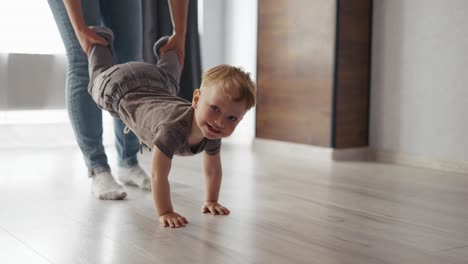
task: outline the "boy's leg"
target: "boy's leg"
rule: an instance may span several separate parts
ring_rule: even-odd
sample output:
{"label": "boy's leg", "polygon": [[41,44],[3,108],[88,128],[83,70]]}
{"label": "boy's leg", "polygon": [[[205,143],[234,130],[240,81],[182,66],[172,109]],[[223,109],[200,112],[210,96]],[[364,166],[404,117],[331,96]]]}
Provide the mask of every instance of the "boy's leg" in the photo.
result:
{"label": "boy's leg", "polygon": [[182,70],[182,66],[179,61],[179,57],[175,51],[171,50],[165,53],[161,57],[160,52],[160,48],[164,46],[167,42],[169,38],[168,36],[164,36],[155,43],[153,47],[153,52],[157,59],[157,64],[160,68],[164,69],[170,78],[170,81],[177,95],[180,89],[179,84]]}
{"label": "boy's leg", "polygon": [[96,77],[101,73],[108,69],[114,65],[114,60],[112,48],[113,35],[112,31],[108,28],[100,26],[89,27],[94,31],[100,36],[106,39],[109,44],[106,46],[98,45],[94,45],[91,49],[88,59],[90,83],[93,83]]}
{"label": "boy's leg", "polygon": [[[101,0],[100,2],[104,12],[103,21],[105,26],[112,29],[114,34],[113,53],[116,64],[122,64],[142,60],[142,51],[141,40],[142,38],[141,1],[115,0]],[[116,118],[114,121],[115,143],[118,156],[118,164],[119,168],[136,166],[138,163],[137,154],[140,149],[139,141],[135,134],[131,131],[124,133],[125,124],[121,120]]]}
{"label": "boy's leg", "polygon": [[[100,2],[103,13],[103,23],[106,27],[111,28],[114,34],[113,53],[116,64],[121,64],[133,61],[142,61],[142,21],[141,17],[142,13],[141,5],[141,1],[115,0],[101,0]],[[125,124],[119,118],[114,118],[115,145],[118,156],[118,169],[117,173],[119,181],[125,184],[136,185],[144,189],[150,189],[151,185],[150,178],[140,166],[137,158],[137,154],[140,149],[140,144],[138,139],[132,131],[128,133],[124,133]]]}
{"label": "boy's leg", "polygon": [[162,37],[154,43],[153,48],[153,52],[156,58],[156,63],[159,62],[160,58],[160,49],[168,42],[170,37],[168,36],[164,36]]}

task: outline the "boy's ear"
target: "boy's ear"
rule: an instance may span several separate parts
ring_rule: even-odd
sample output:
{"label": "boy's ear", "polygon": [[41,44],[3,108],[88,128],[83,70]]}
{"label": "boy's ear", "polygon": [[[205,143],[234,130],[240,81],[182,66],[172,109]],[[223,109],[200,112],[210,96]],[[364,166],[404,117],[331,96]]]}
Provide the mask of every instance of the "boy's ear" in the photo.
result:
{"label": "boy's ear", "polygon": [[201,93],[200,89],[195,89],[193,95],[192,102],[192,106],[193,108],[197,108],[199,99],[200,99],[200,95]]}

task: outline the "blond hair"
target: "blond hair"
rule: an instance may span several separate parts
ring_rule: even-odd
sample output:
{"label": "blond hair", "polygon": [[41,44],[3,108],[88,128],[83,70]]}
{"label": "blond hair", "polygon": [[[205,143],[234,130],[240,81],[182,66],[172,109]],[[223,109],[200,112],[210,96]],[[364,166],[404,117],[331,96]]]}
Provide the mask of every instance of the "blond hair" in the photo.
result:
{"label": "blond hair", "polygon": [[245,100],[247,109],[251,108],[255,105],[256,101],[256,87],[254,83],[250,77],[250,73],[245,72],[240,68],[231,66],[229,65],[223,64],[214,67],[206,71],[203,75],[201,87],[202,89],[208,87],[215,87],[220,90],[225,94],[230,96],[233,101],[237,102]]}

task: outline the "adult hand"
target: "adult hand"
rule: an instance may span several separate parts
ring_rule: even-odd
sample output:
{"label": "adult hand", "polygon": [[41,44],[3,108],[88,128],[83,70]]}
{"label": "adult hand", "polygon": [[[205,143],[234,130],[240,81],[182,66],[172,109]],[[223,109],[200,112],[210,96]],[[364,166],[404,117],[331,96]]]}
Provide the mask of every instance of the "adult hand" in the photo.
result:
{"label": "adult hand", "polygon": [[109,44],[105,39],[89,28],[88,27],[84,27],[78,31],[76,35],[83,50],[86,54],[87,55],[89,55],[89,51],[90,52],[93,45],[98,44],[103,46],[107,46]]}
{"label": "adult hand", "polygon": [[185,53],[185,36],[176,34],[173,34],[169,39],[167,43],[160,49],[161,55],[165,53],[170,50],[175,50],[175,51],[179,57],[180,64],[181,64],[183,68]]}

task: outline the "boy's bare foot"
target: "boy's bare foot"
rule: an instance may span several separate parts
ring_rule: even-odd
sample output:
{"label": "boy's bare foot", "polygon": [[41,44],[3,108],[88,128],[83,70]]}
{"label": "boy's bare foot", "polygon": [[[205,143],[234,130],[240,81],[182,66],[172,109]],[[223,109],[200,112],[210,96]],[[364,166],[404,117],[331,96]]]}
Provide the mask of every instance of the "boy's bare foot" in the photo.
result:
{"label": "boy's bare foot", "polygon": [[104,171],[95,174],[92,178],[92,191],[95,196],[100,199],[107,200],[119,200],[124,199],[127,195],[122,186],[116,182],[110,171]]}
{"label": "boy's bare foot", "polygon": [[120,167],[118,171],[118,179],[124,184],[136,186],[146,190],[151,190],[151,182],[149,177],[143,169],[137,164],[137,165],[126,168],[127,167]]}

